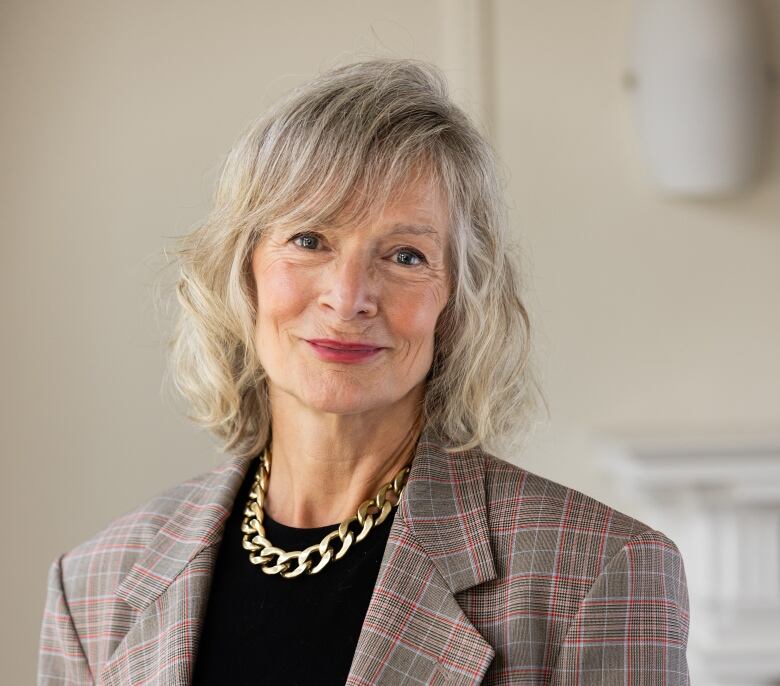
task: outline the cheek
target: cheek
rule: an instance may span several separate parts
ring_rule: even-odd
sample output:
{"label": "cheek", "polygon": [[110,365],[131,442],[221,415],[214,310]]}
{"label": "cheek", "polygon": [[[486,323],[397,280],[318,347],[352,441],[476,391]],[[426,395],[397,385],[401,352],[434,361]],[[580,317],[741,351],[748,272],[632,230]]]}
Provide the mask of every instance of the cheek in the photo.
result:
{"label": "cheek", "polygon": [[390,323],[396,334],[409,341],[419,345],[428,341],[432,341],[439,313],[442,307],[440,300],[436,293],[431,291],[413,298],[399,298],[394,304],[390,317]]}
{"label": "cheek", "polygon": [[278,324],[296,315],[305,307],[308,300],[308,288],[306,283],[295,270],[281,261],[277,261],[266,266],[256,277],[259,284],[258,313],[258,327]]}

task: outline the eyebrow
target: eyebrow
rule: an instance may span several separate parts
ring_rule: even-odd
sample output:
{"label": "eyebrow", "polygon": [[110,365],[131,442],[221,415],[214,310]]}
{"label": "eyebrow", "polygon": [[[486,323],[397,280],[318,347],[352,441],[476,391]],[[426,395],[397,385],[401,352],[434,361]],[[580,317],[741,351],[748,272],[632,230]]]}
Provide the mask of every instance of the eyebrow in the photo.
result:
{"label": "eyebrow", "polygon": [[405,234],[422,235],[428,235],[435,241],[437,245],[440,245],[440,239],[439,234],[434,227],[429,225],[397,223],[392,226],[389,235]]}

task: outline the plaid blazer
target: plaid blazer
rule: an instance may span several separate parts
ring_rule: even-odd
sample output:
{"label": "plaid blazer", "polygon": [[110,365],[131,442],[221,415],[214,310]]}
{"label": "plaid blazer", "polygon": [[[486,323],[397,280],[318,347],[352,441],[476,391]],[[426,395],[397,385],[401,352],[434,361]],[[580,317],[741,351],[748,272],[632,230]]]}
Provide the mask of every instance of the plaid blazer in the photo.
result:
{"label": "plaid blazer", "polygon": [[[662,533],[583,494],[476,449],[449,455],[427,427],[422,434],[391,530],[347,680],[349,686],[409,684],[659,685],[676,686],[689,683],[686,655],[689,612],[684,566],[677,546]],[[59,557],[51,566],[40,642],[38,684],[189,685],[221,531],[250,462],[232,457],[213,470],[169,490],[117,520],[93,538]]]}

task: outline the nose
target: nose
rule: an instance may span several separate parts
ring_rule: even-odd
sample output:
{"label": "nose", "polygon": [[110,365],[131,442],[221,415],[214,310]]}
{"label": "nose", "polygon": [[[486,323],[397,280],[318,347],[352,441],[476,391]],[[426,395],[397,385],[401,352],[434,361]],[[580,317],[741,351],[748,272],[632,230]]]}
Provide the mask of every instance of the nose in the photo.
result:
{"label": "nose", "polygon": [[319,299],[319,306],[333,310],[343,321],[362,315],[370,317],[375,315],[377,310],[377,287],[369,257],[355,252],[351,254],[343,254],[329,264]]}

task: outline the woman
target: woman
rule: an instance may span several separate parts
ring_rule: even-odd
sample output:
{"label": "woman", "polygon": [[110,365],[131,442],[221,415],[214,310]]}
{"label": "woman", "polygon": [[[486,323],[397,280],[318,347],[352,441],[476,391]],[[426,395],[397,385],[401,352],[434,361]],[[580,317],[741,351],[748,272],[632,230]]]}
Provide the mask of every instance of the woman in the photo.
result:
{"label": "woman", "polygon": [[662,533],[587,496],[499,459],[480,448],[484,442],[517,433],[532,415],[535,393],[529,366],[529,324],[508,250],[505,216],[491,148],[447,95],[444,80],[435,67],[413,60],[379,59],[336,68],[300,88],[253,124],[228,155],[210,218],[179,246],[181,316],[170,352],[175,382],[194,408],[192,418],[215,433],[232,456],[217,468],[156,497],[53,562],[40,646],[39,683],[160,684],[271,683],[364,684],[685,684],[688,602],[683,564],[676,545]]}

